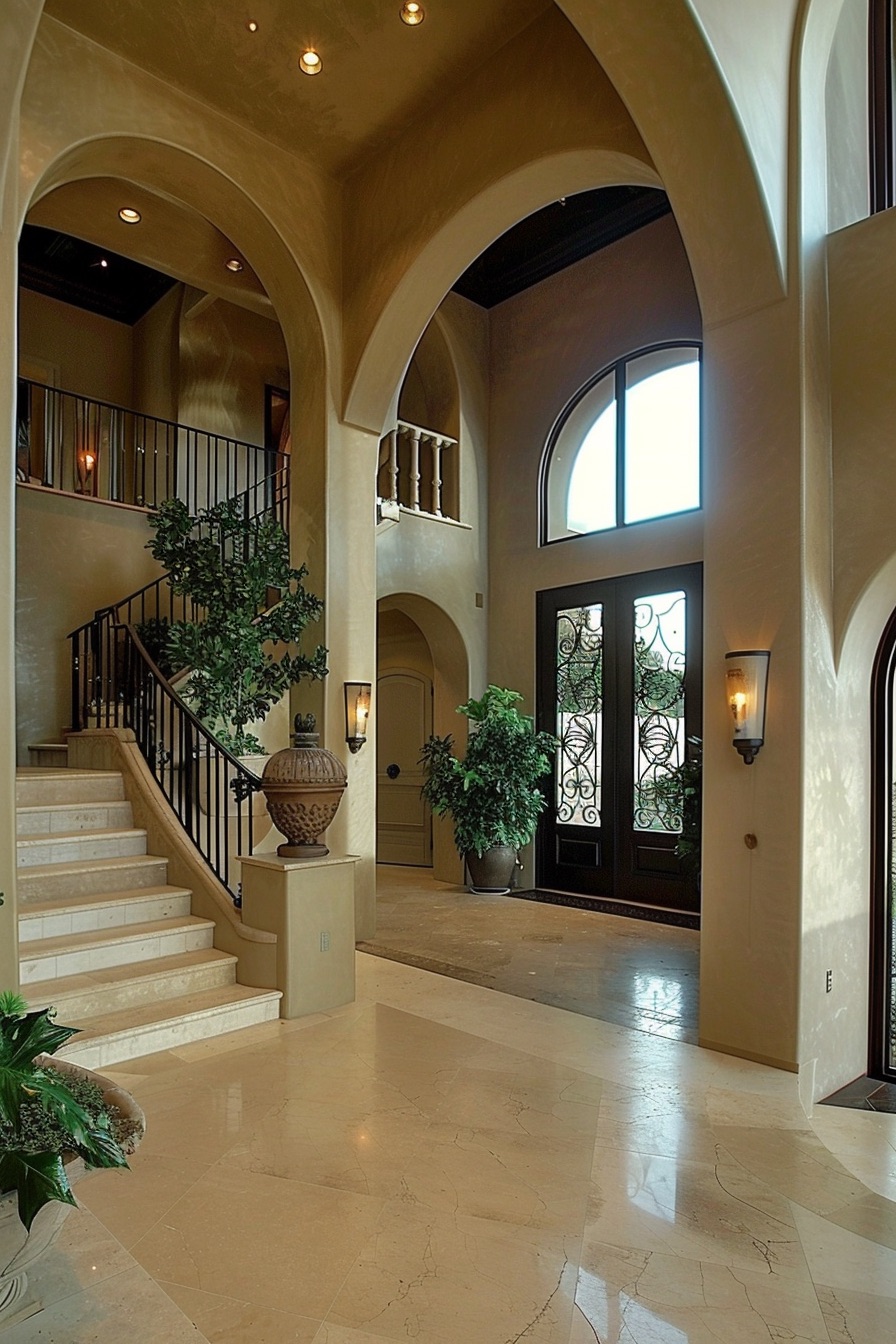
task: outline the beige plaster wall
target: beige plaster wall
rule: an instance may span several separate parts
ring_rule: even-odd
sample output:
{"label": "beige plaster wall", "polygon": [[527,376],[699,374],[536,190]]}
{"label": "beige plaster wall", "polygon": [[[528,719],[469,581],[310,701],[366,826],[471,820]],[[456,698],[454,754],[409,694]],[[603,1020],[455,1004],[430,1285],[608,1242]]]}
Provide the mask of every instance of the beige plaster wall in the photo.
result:
{"label": "beige plaster wall", "polygon": [[[555,0],[601,64],[649,148],[650,157],[669,195],[690,257],[705,322],[718,322],[778,300],[783,293],[786,251],[783,219],[772,221],[769,206],[770,192],[779,197],[782,155],[786,142],[780,137],[782,112],[786,115],[789,89],[781,86],[782,44],[795,0],[762,0],[758,6],[734,6],[727,0],[671,0],[619,0],[598,4],[591,0]],[[768,160],[756,153],[756,144],[743,132],[747,121],[770,149]],[[732,38],[723,42],[716,19],[731,26]],[[732,78],[750,106],[732,100]],[[733,58],[730,62],[713,49],[713,40]],[[753,28],[757,8],[764,22]]]}
{"label": "beige plaster wall", "polygon": [[264,443],[265,384],[289,387],[288,355],[278,324],[220,299],[190,311],[189,298],[197,296],[190,290],[181,314],[179,334],[179,375],[178,422],[263,447]]}
{"label": "beige plaster wall", "polygon": [[180,314],[184,293],[184,286],[178,283],[151,308],[133,327],[133,408],[145,414],[171,421],[177,421],[179,386],[179,336]]}
{"label": "beige plaster wall", "polygon": [[[452,734],[463,748],[467,723],[454,711],[471,694],[480,694],[487,683],[487,647],[489,598],[488,557],[487,473],[489,324],[486,311],[459,296],[448,293],[421,344],[445,346],[436,377],[436,401],[456,417],[460,456],[459,493],[461,526],[402,511],[399,524],[381,532],[376,541],[377,593],[383,607],[395,603],[423,630],[433,657],[434,730],[438,735]],[[463,878],[450,823],[436,820],[433,833],[433,871],[438,880],[458,882]],[[451,390],[445,381],[445,355],[452,366]],[[418,362],[421,379],[429,372],[426,358]]]}
{"label": "beige plaster wall", "polygon": [[58,738],[61,731],[70,724],[70,649],[67,634],[92,616],[96,609],[127,596],[162,572],[144,548],[150,534],[144,512],[21,486],[16,499],[16,737],[19,764],[28,764],[27,743]]}
{"label": "beige plaster wall", "polygon": [[[347,179],[345,221],[345,389],[355,384],[347,412],[360,423],[382,425],[386,407],[426,323],[459,274],[493,240],[522,217],[563,194],[612,181],[657,181],[644,146],[615,90],[565,18],[553,6],[464,82],[444,91],[415,126],[415,134],[395,141]],[[566,167],[558,170],[556,159],[569,155]],[[485,200],[494,186],[494,200]]]}
{"label": "beige plaster wall", "polygon": [[58,371],[58,387],[90,398],[125,406],[130,406],[132,390],[133,344],[132,327],[23,288],[19,295],[20,327],[20,353],[23,358],[31,357],[55,366]]}
{"label": "beige plaster wall", "polygon": [[[524,695],[526,712],[534,712],[535,676],[535,592],[583,580],[698,560],[702,557],[702,520],[699,514],[569,540],[546,547],[538,547],[539,472],[544,445],[555,419],[576,391],[611,360],[656,340],[700,338],[700,316],[687,261],[673,218],[668,216],[491,310],[491,406],[489,459],[490,599],[488,680],[516,688]],[[520,882],[535,885],[531,851]]]}

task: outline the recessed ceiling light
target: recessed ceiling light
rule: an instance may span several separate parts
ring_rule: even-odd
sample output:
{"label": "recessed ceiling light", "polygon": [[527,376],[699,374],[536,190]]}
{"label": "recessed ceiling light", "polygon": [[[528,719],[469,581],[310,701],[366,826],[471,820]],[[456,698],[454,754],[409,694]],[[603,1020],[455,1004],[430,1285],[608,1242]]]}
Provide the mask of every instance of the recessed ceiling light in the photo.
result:
{"label": "recessed ceiling light", "polygon": [[104,269],[108,268],[108,261],[104,258],[102,258],[99,263],[100,267]]}
{"label": "recessed ceiling light", "polygon": [[229,258],[226,263],[226,268],[232,272],[237,273],[243,271],[243,263],[237,258]]}
{"label": "recessed ceiling light", "polygon": [[322,70],[322,63],[320,55],[313,49],[309,48],[303,52],[299,60],[299,65],[301,70],[308,75],[316,75]]}
{"label": "recessed ceiling light", "polygon": [[423,22],[425,15],[425,11],[422,5],[415,0],[405,0],[400,11],[400,18],[407,26],[416,26]]}
{"label": "recessed ceiling light", "polygon": [[134,208],[128,207],[124,207],[118,210],[119,219],[128,224],[136,224],[140,222],[142,217],[140,211]]}
{"label": "recessed ceiling light", "polygon": [[255,20],[249,19],[246,24],[247,30],[251,33],[255,33],[258,28],[258,24]]}

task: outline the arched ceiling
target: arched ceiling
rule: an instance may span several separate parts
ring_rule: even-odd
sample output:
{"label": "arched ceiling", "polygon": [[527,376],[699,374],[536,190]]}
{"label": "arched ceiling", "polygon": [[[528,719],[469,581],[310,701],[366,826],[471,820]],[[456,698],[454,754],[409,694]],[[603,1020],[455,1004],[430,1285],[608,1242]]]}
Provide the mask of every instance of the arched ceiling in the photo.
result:
{"label": "arched ceiling", "polygon": [[[553,0],[430,0],[424,24],[410,28],[400,21],[398,0],[186,0],[46,0],[45,13],[256,131],[259,135],[298,154],[335,176],[342,176],[394,137],[412,133],[417,115],[484,64],[501,47],[552,5]],[[298,71],[297,56],[311,44],[324,61],[321,73],[311,78]],[[257,22],[256,32],[248,31],[247,20]]]}

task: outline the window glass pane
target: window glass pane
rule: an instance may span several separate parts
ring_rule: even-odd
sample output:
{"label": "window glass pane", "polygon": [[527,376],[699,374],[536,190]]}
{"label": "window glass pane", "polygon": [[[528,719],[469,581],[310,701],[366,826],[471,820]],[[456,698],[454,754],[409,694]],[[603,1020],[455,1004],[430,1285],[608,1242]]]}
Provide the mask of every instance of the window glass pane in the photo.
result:
{"label": "window glass pane", "polygon": [[[547,540],[554,540],[592,530],[587,521],[591,507],[588,499],[589,485],[583,476],[573,489],[571,482],[583,443],[592,427],[609,407],[615,424],[615,375],[612,371],[603,377],[576,402],[563,422],[551,452],[547,486]],[[599,527],[615,526],[615,468],[607,496],[612,513],[608,521],[600,521]],[[574,503],[572,512],[580,526],[570,521],[570,501]]]}
{"label": "window glass pane", "polygon": [[583,608],[562,610],[557,613],[556,645],[557,691],[556,731],[560,743],[557,754],[556,811],[558,823],[600,827],[601,789],[602,686],[603,627],[601,603]]}
{"label": "window glass pane", "polygon": [[616,403],[614,399],[603,411],[592,425],[581,444],[572,472],[567,501],[567,529],[580,534],[616,527]]}
{"label": "window glass pane", "polygon": [[655,351],[632,360],[626,365],[625,446],[625,523],[631,523],[700,507],[700,363],[696,349],[682,347]]}
{"label": "window glass pane", "polygon": [[665,782],[671,770],[682,764],[685,758],[684,680],[686,663],[686,595],[682,590],[635,599],[634,605],[634,827],[639,830],[680,832],[682,828],[681,812],[683,799],[680,790]]}

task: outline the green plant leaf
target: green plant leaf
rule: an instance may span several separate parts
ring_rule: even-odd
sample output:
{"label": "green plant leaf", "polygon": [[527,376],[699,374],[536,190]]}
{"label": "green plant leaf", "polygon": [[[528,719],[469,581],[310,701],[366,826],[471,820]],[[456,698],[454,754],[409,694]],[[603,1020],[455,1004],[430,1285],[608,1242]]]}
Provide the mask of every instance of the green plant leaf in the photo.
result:
{"label": "green plant leaf", "polygon": [[54,1153],[29,1154],[7,1149],[0,1149],[0,1187],[4,1190],[17,1189],[19,1218],[29,1232],[35,1216],[44,1205],[54,1200],[71,1205],[76,1203],[70,1187],[61,1156]]}

